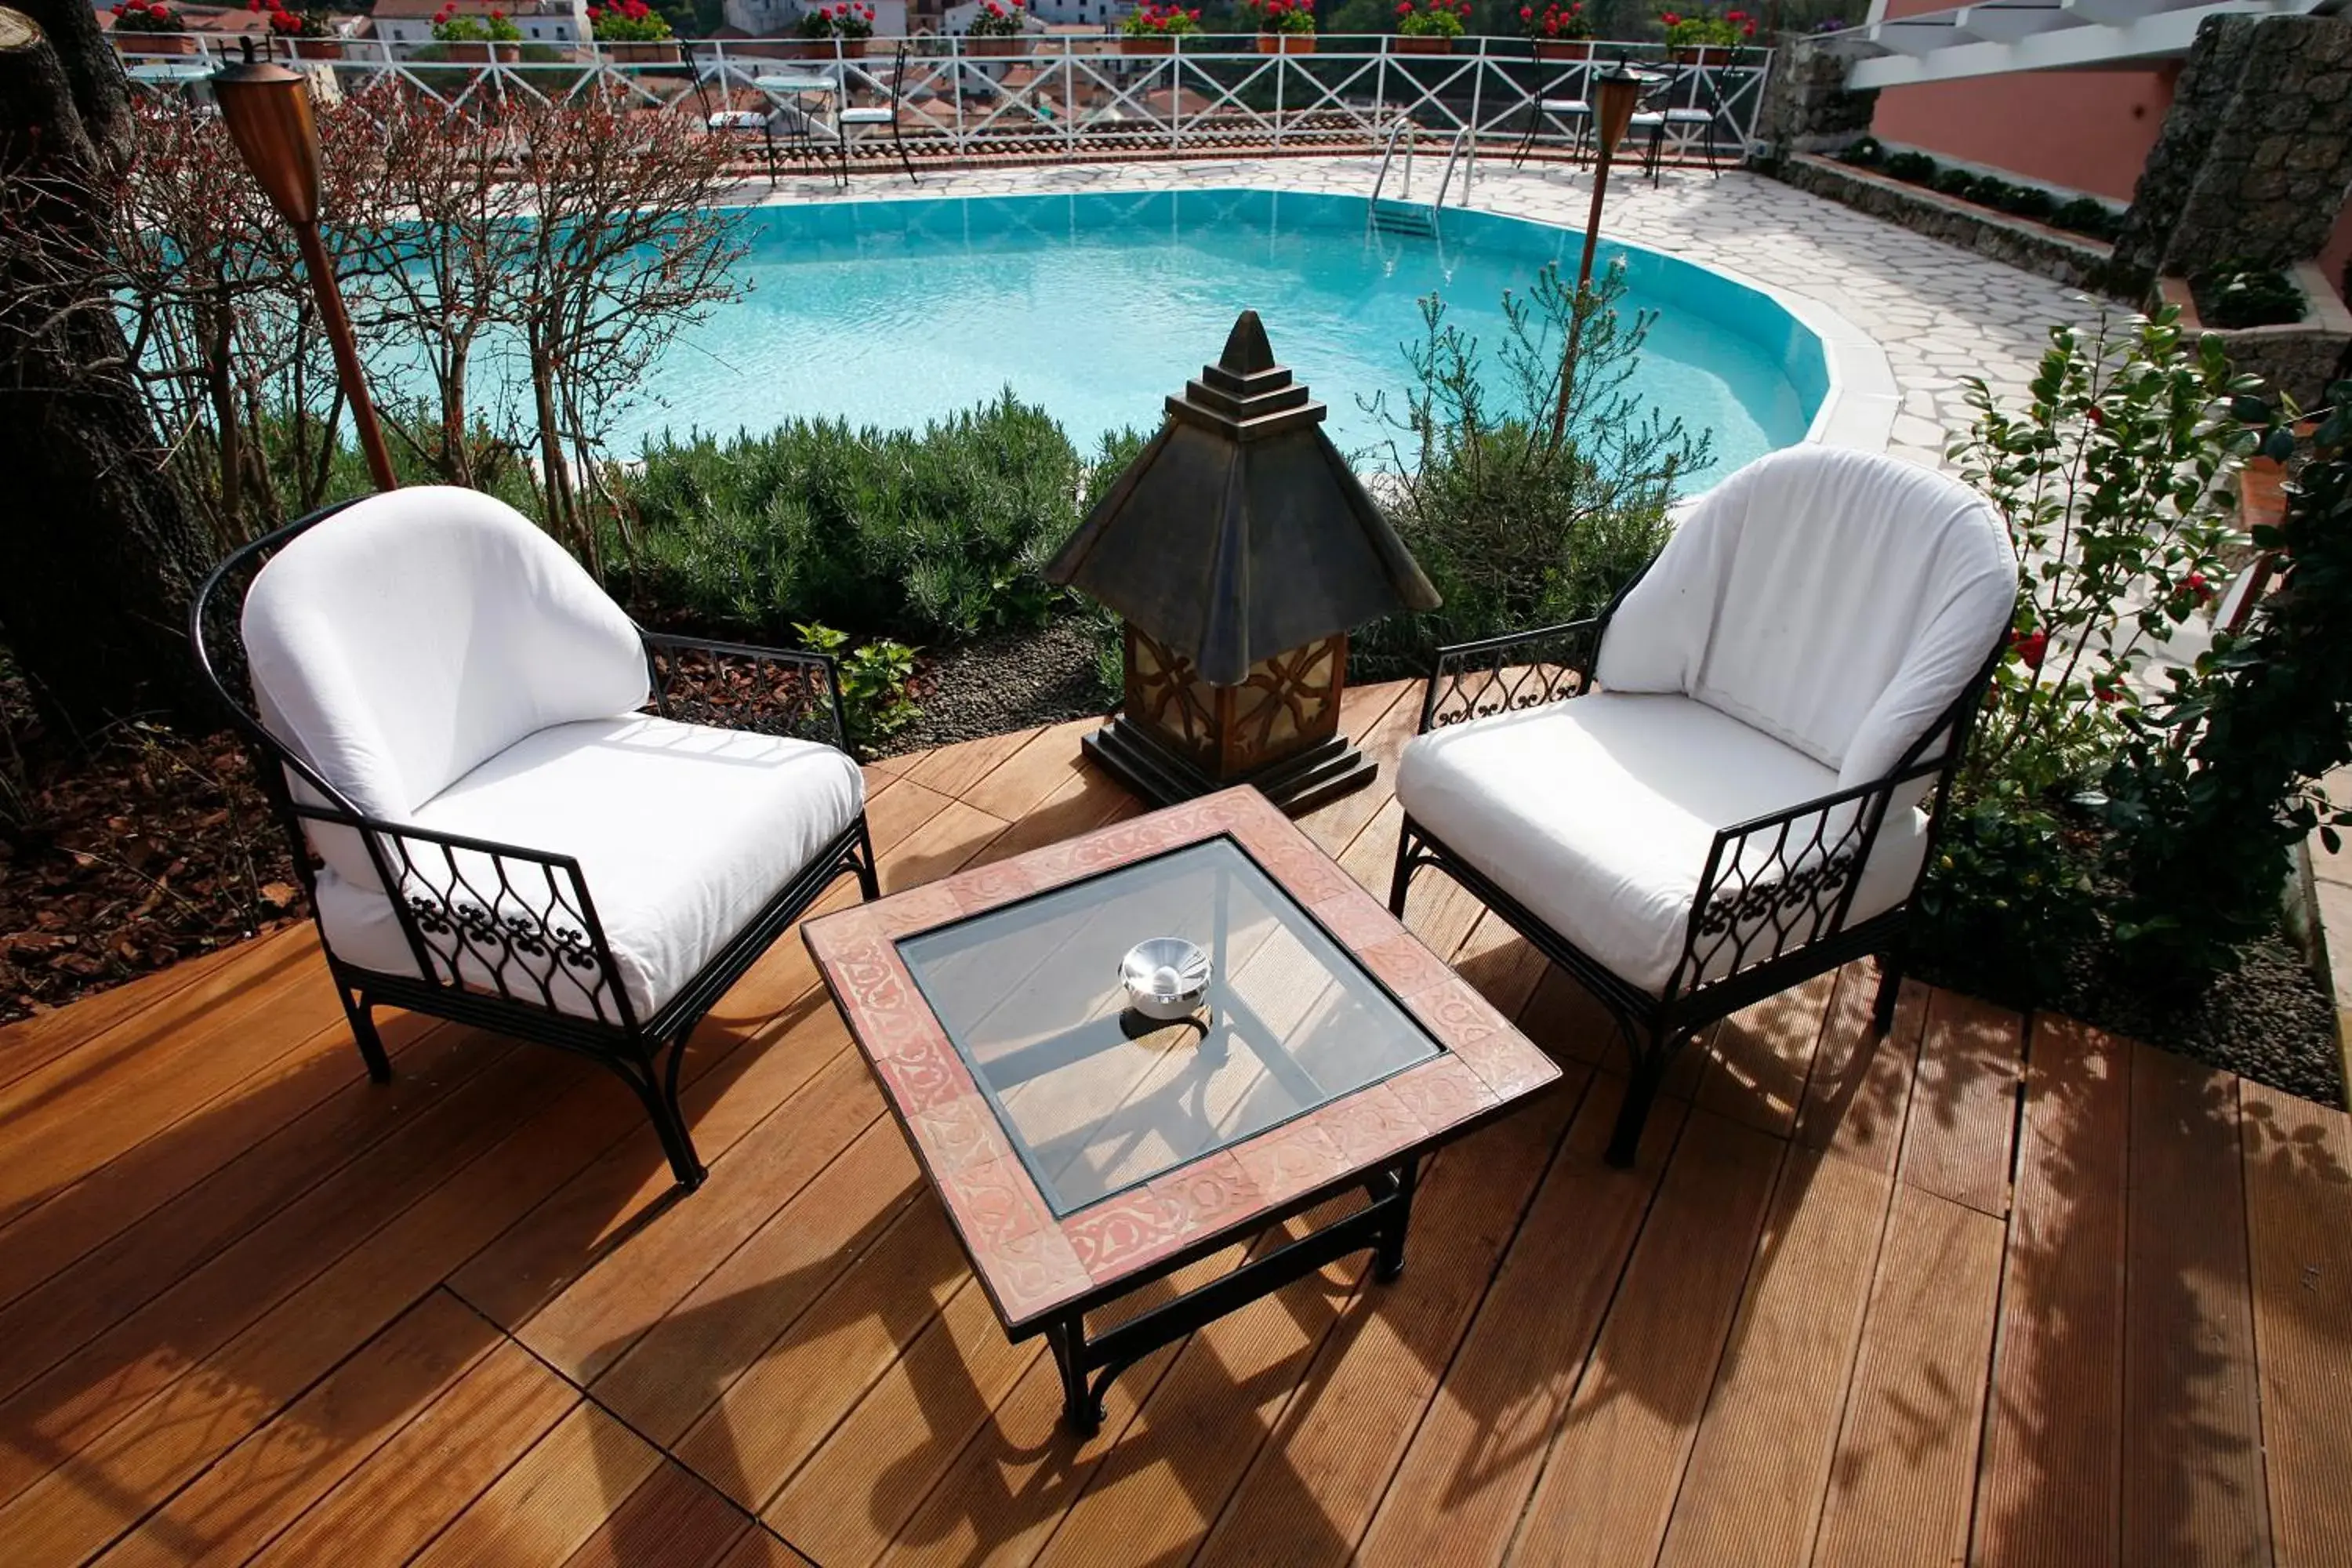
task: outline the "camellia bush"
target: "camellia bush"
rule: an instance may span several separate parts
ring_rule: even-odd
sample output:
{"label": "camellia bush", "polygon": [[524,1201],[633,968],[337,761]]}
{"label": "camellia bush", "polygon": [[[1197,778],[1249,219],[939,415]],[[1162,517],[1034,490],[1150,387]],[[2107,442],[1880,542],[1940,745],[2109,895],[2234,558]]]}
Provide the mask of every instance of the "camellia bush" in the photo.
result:
{"label": "camellia bush", "polygon": [[2159,689],[2176,643],[2209,614],[2231,557],[2243,552],[2228,481],[2257,437],[2228,412],[2238,384],[2217,339],[2186,342],[2174,309],[2116,328],[2055,328],[2021,409],[2004,406],[1979,380],[1968,386],[1974,422],[1948,454],[1963,477],[1989,496],[2006,521],[2020,565],[2017,617],[1957,781],[1941,845],[1918,896],[1916,940],[1923,950],[1963,969],[1971,985],[2021,1003],[2052,995],[2077,951],[2095,937],[2104,834],[2097,790],[2144,702]]}

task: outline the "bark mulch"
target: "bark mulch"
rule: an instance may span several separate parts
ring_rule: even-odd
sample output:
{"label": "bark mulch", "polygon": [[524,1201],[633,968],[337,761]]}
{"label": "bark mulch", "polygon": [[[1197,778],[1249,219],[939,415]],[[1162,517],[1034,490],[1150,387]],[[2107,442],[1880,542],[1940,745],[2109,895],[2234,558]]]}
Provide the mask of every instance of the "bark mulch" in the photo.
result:
{"label": "bark mulch", "polygon": [[226,732],[191,741],[159,724],[123,724],[88,746],[51,734],[35,715],[21,679],[0,663],[0,1022],[20,1018],[302,918],[306,910],[287,848],[236,740]]}

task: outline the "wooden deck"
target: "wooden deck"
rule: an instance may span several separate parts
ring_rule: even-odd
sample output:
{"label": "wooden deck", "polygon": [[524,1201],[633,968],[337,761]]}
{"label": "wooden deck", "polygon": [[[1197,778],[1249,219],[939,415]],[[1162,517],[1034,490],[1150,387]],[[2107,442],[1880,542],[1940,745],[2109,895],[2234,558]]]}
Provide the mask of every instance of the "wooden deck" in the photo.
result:
{"label": "wooden deck", "polygon": [[[1864,1025],[1873,976],[1861,965],[1735,1018],[1683,1063],[1631,1173],[1598,1159],[1621,1079],[1591,1005],[1443,879],[1418,884],[1412,923],[1570,1069],[1564,1089],[1439,1156],[1424,1183],[1404,1279],[1373,1288],[1350,1258],[1161,1352],[1116,1383],[1105,1432],[1079,1446],[1057,1431],[1058,1386],[1041,1342],[1007,1345],[795,938],[782,940],[697,1037],[688,1103],[711,1180],[677,1203],[650,1129],[620,1083],[560,1055],[411,1018],[390,1024],[396,1082],[367,1085],[306,930],[279,933],[0,1033],[0,1563],[583,1564],[1147,1563],[2315,1563],[2352,1562],[2352,1127],[2345,1116],[2082,1027],[1914,987],[1884,1042]],[[897,760],[872,769],[872,820],[893,889],[1101,823],[1136,807],[1082,765],[1068,725]],[[1385,886],[1397,809],[1378,788],[1320,811],[1309,829],[1368,884]],[[1350,694],[1349,725],[1386,763],[1409,733],[1416,706],[1393,686]]]}

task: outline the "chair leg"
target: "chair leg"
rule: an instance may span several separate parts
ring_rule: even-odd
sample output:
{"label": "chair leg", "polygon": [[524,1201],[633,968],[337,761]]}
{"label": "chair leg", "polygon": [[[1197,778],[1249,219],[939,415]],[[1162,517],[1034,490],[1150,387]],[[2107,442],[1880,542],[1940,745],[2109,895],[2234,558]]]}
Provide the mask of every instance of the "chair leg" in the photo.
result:
{"label": "chair leg", "polygon": [[912,184],[919,186],[919,177],[912,166],[898,120],[894,114],[892,131],[894,144],[901,161],[902,168]]}
{"label": "chair leg", "polygon": [[1890,1032],[1903,977],[1902,958],[1900,952],[1888,952],[1878,956],[1881,976],[1873,1005],[1873,1022],[1875,1031],[1883,1037]]}
{"label": "chair leg", "polygon": [[1667,1066],[1681,1042],[1680,1035],[1653,1035],[1646,1048],[1636,1053],[1625,1094],[1605,1155],[1607,1164],[1619,1169],[1631,1168],[1635,1162],[1643,1131]]}
{"label": "chair leg", "polygon": [[1414,836],[1409,824],[1401,827],[1389,900],[1390,912],[1402,922],[1404,917],[1412,876],[1416,867],[1413,852]]}
{"label": "chair leg", "polygon": [[372,1080],[378,1083],[388,1082],[392,1076],[389,1058],[373,1021],[373,1005],[364,991],[338,985],[338,989],[355,1041]]}
{"label": "chair leg", "polygon": [[667,1045],[668,1060],[665,1068],[655,1066],[663,1047],[657,1044],[641,1068],[616,1063],[615,1068],[640,1096],[681,1191],[691,1193],[702,1184],[708,1174],[695,1150],[679,1105],[678,1081],[686,1049],[686,1037],[681,1036]]}
{"label": "chair leg", "polygon": [[1538,128],[1544,117],[1539,107],[1532,110],[1527,129],[1512,157],[1512,165],[1515,169],[1522,166],[1535,139]]}
{"label": "chair leg", "polygon": [[856,872],[863,900],[870,901],[879,899],[881,895],[875,852],[866,818],[861,812],[857,821],[858,843],[856,858]]}

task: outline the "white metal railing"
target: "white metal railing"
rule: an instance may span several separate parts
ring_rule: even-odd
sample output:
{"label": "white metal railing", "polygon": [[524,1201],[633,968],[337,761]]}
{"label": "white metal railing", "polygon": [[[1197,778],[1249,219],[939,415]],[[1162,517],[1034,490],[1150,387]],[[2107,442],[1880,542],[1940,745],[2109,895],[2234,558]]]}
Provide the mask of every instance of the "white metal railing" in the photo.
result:
{"label": "white metal railing", "polygon": [[[839,107],[898,103],[900,130],[916,157],[1049,159],[1251,151],[1361,153],[1380,150],[1399,124],[1448,138],[1464,156],[1521,142],[1543,97],[1591,99],[1590,75],[1622,58],[1654,76],[1650,104],[1706,110],[1705,117],[1674,117],[1664,150],[1670,157],[1738,157],[1752,144],[1770,52],[1754,48],[1678,55],[1654,45],[1599,43],[1588,60],[1538,59],[1521,38],[1462,37],[1446,55],[1406,51],[1390,36],[1317,37],[1314,53],[1258,53],[1255,38],[1036,36],[994,39],[925,36],[908,41],[904,81],[892,80],[898,39],[809,45],[788,39],[684,40],[655,45],[412,45],[374,39],[279,40],[278,49],[345,94],[396,83],[460,111],[491,114],[510,94],[556,100],[603,89],[715,129],[788,117],[825,137]],[[202,94],[208,68],[236,58],[236,40],[211,35],[132,35],[112,39],[134,85],[150,92]],[[856,145],[860,156],[891,156],[889,136],[869,134]],[[1538,124],[1538,144],[1565,148],[1569,140]]]}

